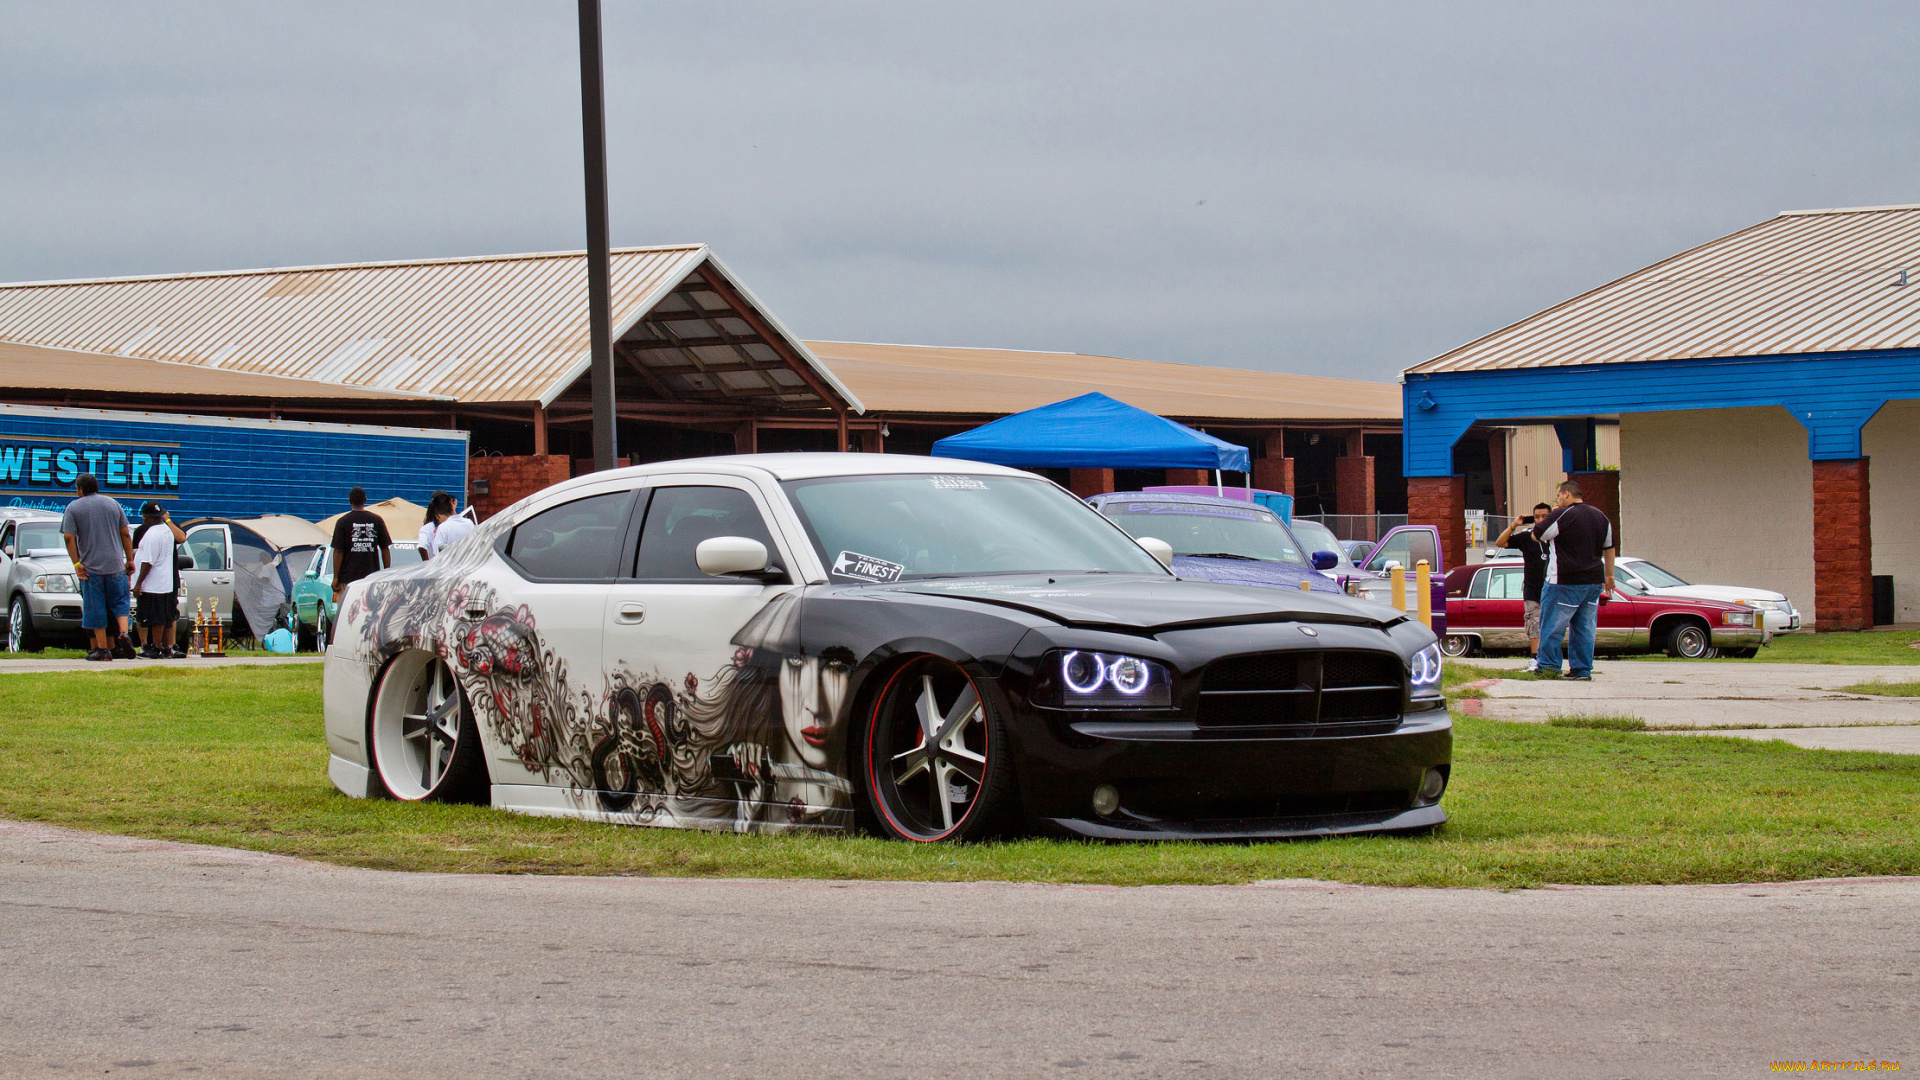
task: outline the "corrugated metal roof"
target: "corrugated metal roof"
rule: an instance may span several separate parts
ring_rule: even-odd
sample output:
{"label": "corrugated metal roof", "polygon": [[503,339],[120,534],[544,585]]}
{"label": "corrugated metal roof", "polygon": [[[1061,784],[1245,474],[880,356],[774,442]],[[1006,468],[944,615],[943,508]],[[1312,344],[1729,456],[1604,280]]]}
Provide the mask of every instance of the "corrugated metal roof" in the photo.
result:
{"label": "corrugated metal roof", "polygon": [[0,388],[207,396],[238,396],[289,401],[298,399],[414,401],[427,402],[448,400],[414,393],[379,390],[239,371],[211,370],[196,365],[167,362],[0,342]]}
{"label": "corrugated metal roof", "polygon": [[[1920,205],[1788,212],[1662,261],[1411,368],[1409,374],[1920,347]],[[1895,285],[1905,269],[1912,284]]]}
{"label": "corrugated metal roof", "polygon": [[[584,252],[546,253],[0,285],[0,340],[361,387],[446,396],[462,402],[550,402],[587,370],[589,349]],[[782,347],[834,389],[844,389],[746,292],[703,244],[616,249],[611,256],[612,312],[616,332],[640,329],[653,308],[681,292],[714,297],[711,273],[736,290]],[[783,407],[825,406],[800,377],[799,390],[777,398]],[[784,369],[786,360],[755,362]]]}
{"label": "corrugated metal roof", "polygon": [[991,349],[812,341],[807,346],[857,391],[869,410],[887,413],[1002,415],[1056,402],[1095,390],[1161,415],[1197,420],[1399,420],[1403,411],[1400,387],[1388,383],[1148,361],[1083,354]]}

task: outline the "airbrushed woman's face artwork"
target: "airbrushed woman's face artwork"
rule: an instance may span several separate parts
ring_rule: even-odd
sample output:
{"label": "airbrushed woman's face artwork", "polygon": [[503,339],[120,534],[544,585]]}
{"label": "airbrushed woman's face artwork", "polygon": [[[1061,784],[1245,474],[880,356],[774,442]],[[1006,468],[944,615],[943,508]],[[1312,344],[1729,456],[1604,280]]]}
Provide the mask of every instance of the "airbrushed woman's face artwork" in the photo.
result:
{"label": "airbrushed woman's face artwork", "polygon": [[814,768],[824,768],[829,764],[828,745],[846,693],[850,664],[837,658],[787,656],[781,668],[780,681],[781,704],[789,745],[803,763]]}

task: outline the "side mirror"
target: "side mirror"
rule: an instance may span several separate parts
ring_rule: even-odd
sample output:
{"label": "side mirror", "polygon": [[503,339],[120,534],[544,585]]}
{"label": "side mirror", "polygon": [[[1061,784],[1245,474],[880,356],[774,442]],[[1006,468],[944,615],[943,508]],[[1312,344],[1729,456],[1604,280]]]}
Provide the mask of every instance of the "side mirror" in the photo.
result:
{"label": "side mirror", "polygon": [[696,549],[696,563],[702,572],[715,576],[724,576],[765,573],[769,568],[769,554],[765,544],[753,539],[737,536],[720,536],[701,541]]}
{"label": "side mirror", "polygon": [[1340,561],[1338,554],[1332,551],[1320,550],[1312,553],[1311,562],[1314,569],[1323,571],[1332,569],[1338,565]]}
{"label": "side mirror", "polygon": [[1157,538],[1144,536],[1136,538],[1137,544],[1151,555],[1164,566],[1170,568],[1174,555],[1173,547],[1166,541]]}

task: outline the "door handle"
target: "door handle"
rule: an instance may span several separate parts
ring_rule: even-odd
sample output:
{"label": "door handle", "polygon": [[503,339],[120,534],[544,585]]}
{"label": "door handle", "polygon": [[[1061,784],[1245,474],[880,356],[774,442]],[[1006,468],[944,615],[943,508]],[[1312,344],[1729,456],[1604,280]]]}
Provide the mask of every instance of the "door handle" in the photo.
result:
{"label": "door handle", "polygon": [[478,620],[484,620],[487,616],[487,611],[483,608],[468,607],[465,612],[468,618]]}
{"label": "door handle", "polygon": [[619,605],[617,612],[617,618],[619,622],[636,624],[644,621],[646,608],[644,604],[636,602],[624,602]]}

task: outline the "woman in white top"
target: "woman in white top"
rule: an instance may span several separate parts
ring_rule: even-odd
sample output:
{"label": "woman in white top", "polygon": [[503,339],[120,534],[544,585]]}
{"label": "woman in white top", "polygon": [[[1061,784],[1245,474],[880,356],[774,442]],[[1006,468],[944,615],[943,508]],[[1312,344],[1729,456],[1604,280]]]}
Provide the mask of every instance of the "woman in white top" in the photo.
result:
{"label": "woman in white top", "polygon": [[430,498],[426,513],[425,521],[418,535],[416,544],[423,560],[429,560],[437,550],[436,543],[440,523],[453,514],[453,499],[446,491],[436,491]]}

